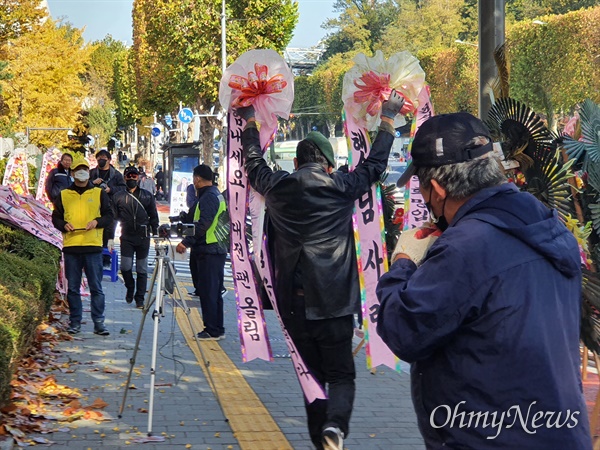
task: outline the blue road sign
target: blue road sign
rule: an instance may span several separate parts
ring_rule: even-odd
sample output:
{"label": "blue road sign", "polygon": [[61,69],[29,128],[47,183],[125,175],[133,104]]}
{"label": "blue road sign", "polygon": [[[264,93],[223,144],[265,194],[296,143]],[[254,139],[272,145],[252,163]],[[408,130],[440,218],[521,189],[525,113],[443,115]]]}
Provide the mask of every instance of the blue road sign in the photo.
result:
{"label": "blue road sign", "polygon": [[152,136],[157,137],[161,134],[161,132],[160,128],[156,127],[153,127],[151,131]]}
{"label": "blue road sign", "polygon": [[172,117],[171,118],[170,114],[166,114],[164,120],[168,127],[171,127],[173,122]]}
{"label": "blue road sign", "polygon": [[191,122],[193,118],[193,113],[191,109],[189,108],[183,108],[178,112],[178,117],[181,122],[186,124]]}

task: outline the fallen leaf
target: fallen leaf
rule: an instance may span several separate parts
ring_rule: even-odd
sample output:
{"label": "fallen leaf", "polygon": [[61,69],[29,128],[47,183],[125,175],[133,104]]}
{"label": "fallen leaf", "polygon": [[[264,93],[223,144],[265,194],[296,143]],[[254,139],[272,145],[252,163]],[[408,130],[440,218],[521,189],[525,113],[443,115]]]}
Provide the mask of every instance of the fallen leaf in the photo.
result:
{"label": "fallen leaf", "polygon": [[102,409],[110,405],[107,403],[100,398],[96,398],[93,403],[88,406],[88,408],[95,409]]}

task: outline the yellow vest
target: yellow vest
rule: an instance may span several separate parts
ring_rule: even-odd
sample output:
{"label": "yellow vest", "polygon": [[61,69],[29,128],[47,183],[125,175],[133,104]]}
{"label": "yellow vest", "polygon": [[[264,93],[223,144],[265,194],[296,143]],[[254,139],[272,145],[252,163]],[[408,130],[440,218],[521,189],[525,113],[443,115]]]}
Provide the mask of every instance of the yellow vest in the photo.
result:
{"label": "yellow vest", "polygon": [[[219,217],[226,209],[226,204],[223,195],[219,194],[217,197],[219,201],[219,207],[217,212],[211,224],[206,232],[206,243],[209,244],[219,242],[215,234],[215,230],[218,223]],[[193,221],[197,223],[200,219],[201,212],[199,206],[199,201],[196,205]]]}
{"label": "yellow vest", "polygon": [[103,229],[96,228],[91,230],[85,231],[87,223],[101,216],[100,209],[101,204],[100,199],[102,190],[99,188],[93,188],[87,190],[81,195],[73,189],[65,189],[61,191],[61,197],[64,209],[64,220],[73,225],[75,229],[84,229],[76,231],[63,233],[63,247],[88,246],[95,246],[102,247],[103,242],[102,238],[103,234]]}

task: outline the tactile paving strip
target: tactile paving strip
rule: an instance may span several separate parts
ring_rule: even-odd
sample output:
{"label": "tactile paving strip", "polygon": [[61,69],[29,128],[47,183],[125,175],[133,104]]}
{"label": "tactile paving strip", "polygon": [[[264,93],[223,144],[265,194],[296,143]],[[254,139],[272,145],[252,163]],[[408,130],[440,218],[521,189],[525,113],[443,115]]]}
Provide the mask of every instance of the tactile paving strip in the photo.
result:
{"label": "tactile paving strip", "polygon": [[[199,344],[205,357],[210,365],[210,372],[218,394],[221,405],[237,440],[242,450],[294,450],[264,405],[228,356],[221,348],[217,341],[201,341]],[[203,325],[201,317],[197,309],[190,309],[189,320],[182,308],[175,308],[175,316],[188,345],[192,350],[200,364],[205,375],[209,379],[198,345],[193,336],[192,326],[195,330],[203,330]]]}

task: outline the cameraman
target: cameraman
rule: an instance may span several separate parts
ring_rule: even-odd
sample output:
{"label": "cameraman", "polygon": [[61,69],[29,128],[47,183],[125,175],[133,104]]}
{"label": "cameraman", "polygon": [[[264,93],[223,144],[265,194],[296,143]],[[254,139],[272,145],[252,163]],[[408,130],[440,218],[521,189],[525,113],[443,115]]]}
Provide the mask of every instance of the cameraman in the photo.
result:
{"label": "cameraman", "polygon": [[190,269],[193,275],[194,287],[200,299],[203,319],[205,329],[197,334],[198,339],[207,340],[221,340],[226,336],[223,324],[223,303],[222,290],[224,275],[224,269],[227,250],[218,241],[215,235],[215,230],[219,217],[226,209],[224,197],[213,183],[214,177],[212,169],[204,163],[194,168],[193,175],[193,183],[198,193],[198,202],[188,211],[187,222],[195,222],[195,235],[185,237],[175,250],[179,253],[185,253],[187,248],[191,246],[190,257]]}
{"label": "cameraman", "polygon": [[[135,299],[137,309],[143,307],[147,284],[147,271],[150,242],[150,236],[158,230],[159,220],[155,199],[152,193],[138,186],[140,176],[138,170],[133,165],[124,170],[127,191],[118,191],[113,198],[113,208],[116,227],[117,221],[121,223],[121,270],[127,291],[126,296],[126,302],[131,303]],[[132,271],[134,252],[136,257],[136,267],[137,279],[135,282]],[[112,240],[108,242],[110,252],[114,245]]]}
{"label": "cameraman", "polygon": [[[112,203],[114,195],[118,192],[126,190],[126,185],[123,177],[120,172],[115,169],[110,163],[111,155],[107,150],[101,148],[95,155],[98,166],[90,170],[90,179],[94,186],[102,188],[109,196]],[[103,247],[107,248],[109,238],[105,229],[103,236]],[[110,265],[110,257],[104,255],[103,260],[104,265]]]}

